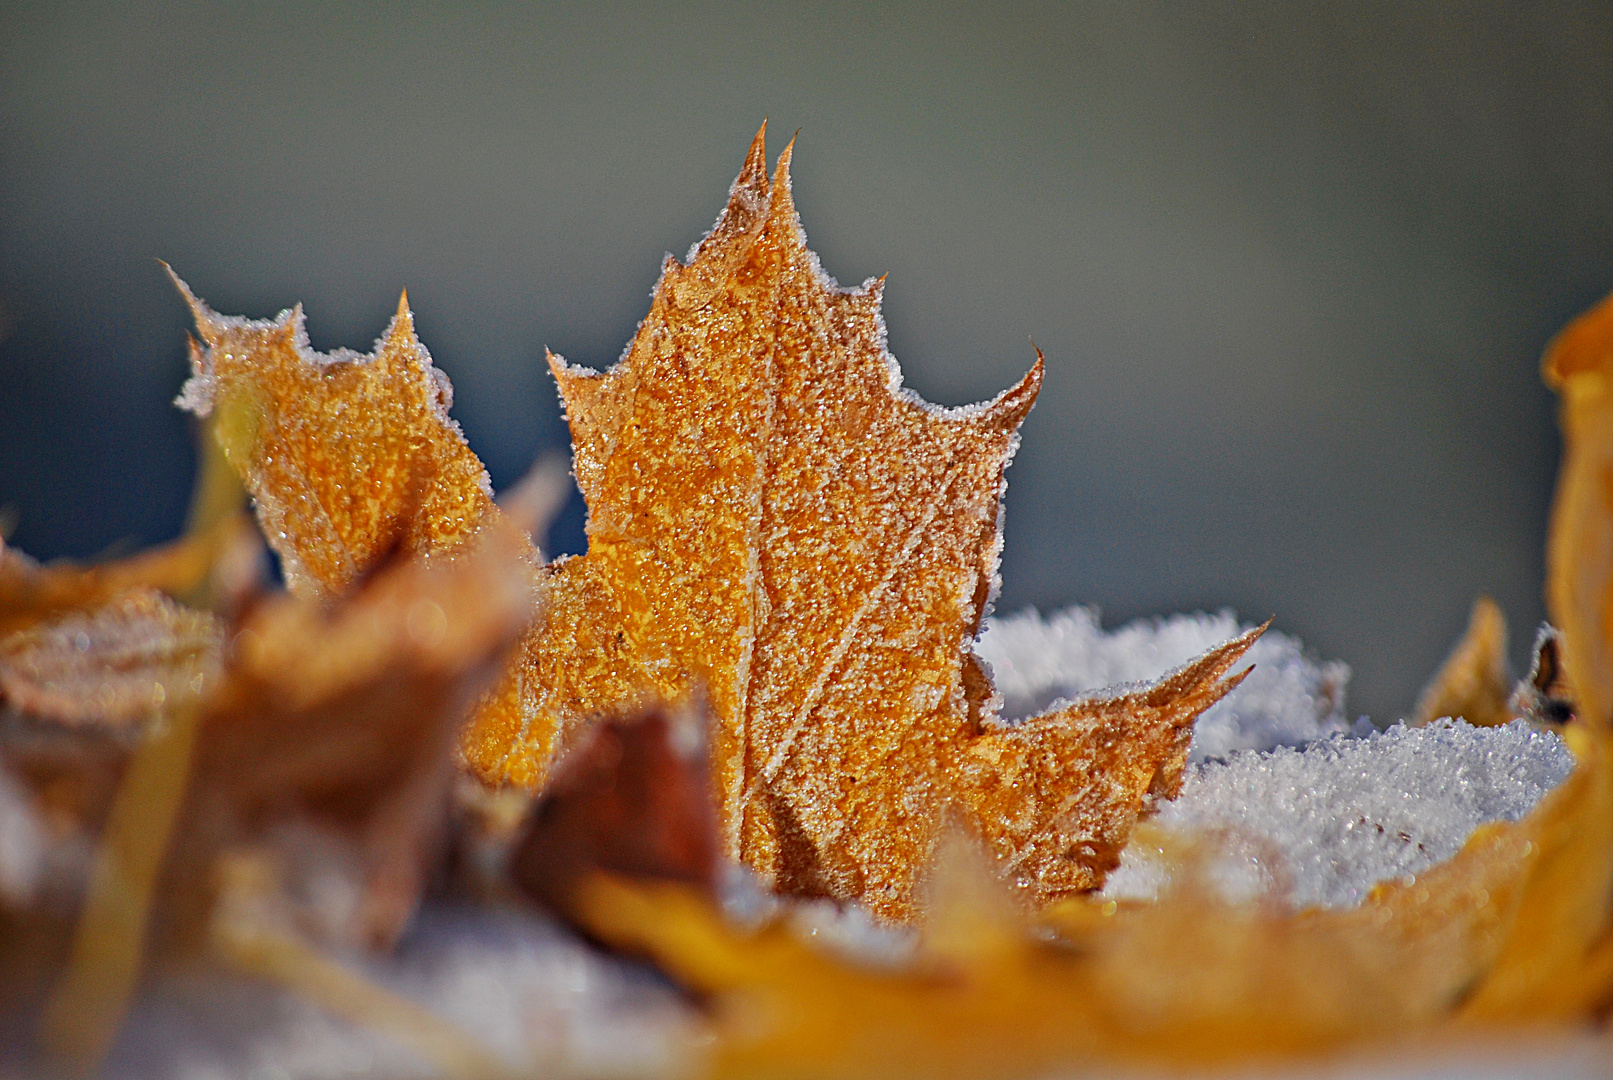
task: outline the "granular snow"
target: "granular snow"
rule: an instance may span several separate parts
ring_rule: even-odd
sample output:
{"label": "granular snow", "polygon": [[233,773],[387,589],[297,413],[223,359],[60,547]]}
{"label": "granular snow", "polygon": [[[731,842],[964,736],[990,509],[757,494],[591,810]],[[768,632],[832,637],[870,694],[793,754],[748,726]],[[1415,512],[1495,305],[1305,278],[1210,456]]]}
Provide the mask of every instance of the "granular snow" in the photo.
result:
{"label": "granular snow", "polygon": [[[1249,629],[1229,611],[1136,621],[1110,632],[1101,629],[1096,608],[1074,606],[1045,618],[1033,609],[1005,617],[988,619],[976,649],[990,665],[1009,720],[1041,712],[1056,700],[1115,685],[1153,680]],[[1297,639],[1269,629],[1237,667],[1254,667],[1243,683],[1199,718],[1190,750],[1190,761],[1224,757],[1235,750],[1295,746],[1349,730],[1343,707],[1349,668],[1341,662],[1320,662],[1307,656]]]}
{"label": "granular snow", "polygon": [[[1282,897],[1295,907],[1357,905],[1378,881],[1420,873],[1456,854],[1476,827],[1489,821],[1520,819],[1570,773],[1575,759],[1561,736],[1520,721],[1494,728],[1473,727],[1462,721],[1442,720],[1422,728],[1395,727],[1359,738],[1337,737],[1297,750],[1247,751],[1189,768],[1179,798],[1161,804],[1153,824],[1170,835],[1209,838],[1218,856],[1211,877],[1231,902],[1260,895]],[[1117,898],[1153,898],[1168,881],[1164,852],[1156,845],[1133,843],[1105,884],[1104,895]]]}
{"label": "granular snow", "polygon": [[[602,955],[539,913],[428,904],[393,956],[349,957],[343,961],[378,985],[416,1003],[462,1030],[468,1040],[505,1063],[513,1075],[646,1077],[676,1075],[690,1066],[695,1014],[665,982],[639,967]],[[139,1000],[121,1032],[104,1074],[122,1080],[163,1077],[197,1080],[243,1076],[267,1076],[297,1080],[354,1075],[402,1076],[435,1075],[435,1069],[390,1034],[346,1021],[294,992],[252,979],[227,977],[208,971],[162,977]]]}

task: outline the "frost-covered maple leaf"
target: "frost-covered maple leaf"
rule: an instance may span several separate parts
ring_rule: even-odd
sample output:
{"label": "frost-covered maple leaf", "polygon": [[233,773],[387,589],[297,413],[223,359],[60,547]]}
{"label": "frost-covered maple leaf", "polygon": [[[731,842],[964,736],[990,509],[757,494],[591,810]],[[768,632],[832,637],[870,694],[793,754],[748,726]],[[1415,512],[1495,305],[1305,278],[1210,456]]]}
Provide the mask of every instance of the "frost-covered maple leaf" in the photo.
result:
{"label": "frost-covered maple leaf", "polygon": [[[575,474],[589,506],[587,554],[544,569],[545,597],[517,660],[473,715],[462,749],[483,779],[538,786],[588,723],[645,699],[705,695],[713,716],[712,771],[724,849],[785,891],[861,899],[887,918],[914,915],[916,882],[950,812],[978,833],[1028,894],[1043,901],[1101,883],[1149,795],[1175,793],[1195,716],[1237,683],[1226,675],[1259,631],[1239,637],[1150,688],[1073,703],[1016,726],[999,722],[989,674],[971,650],[997,581],[1004,471],[1044,374],[1040,358],[1021,382],[986,404],[943,410],[904,389],[879,316],[880,280],[845,290],[825,275],[806,243],[790,194],[788,148],[770,177],[759,131],[721,217],[685,265],[669,258],[646,317],[621,363],[602,375],[550,357],[572,427]],[[381,553],[400,547],[427,557],[450,553],[496,516],[482,469],[447,413],[449,387],[415,336],[406,304],[370,356],[312,353],[297,309],[269,322],[221,317],[191,298],[202,340],[181,403],[203,414],[226,397],[239,420],[220,427],[220,438],[257,502],[266,533],[302,590],[342,591]]]}

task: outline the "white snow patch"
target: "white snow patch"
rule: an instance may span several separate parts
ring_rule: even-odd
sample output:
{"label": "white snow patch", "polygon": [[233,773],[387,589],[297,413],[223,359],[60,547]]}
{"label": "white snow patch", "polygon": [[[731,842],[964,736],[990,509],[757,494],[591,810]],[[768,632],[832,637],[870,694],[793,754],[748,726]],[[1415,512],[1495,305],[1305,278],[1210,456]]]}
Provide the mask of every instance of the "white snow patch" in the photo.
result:
{"label": "white snow patch", "polygon": [[[1379,881],[1416,875],[1455,855],[1475,829],[1486,822],[1519,820],[1572,771],[1574,757],[1561,736],[1518,720],[1504,727],[1485,728],[1443,719],[1422,729],[1397,726],[1359,738],[1336,737],[1304,748],[1238,752],[1226,761],[1190,766],[1178,799],[1161,804],[1153,822],[1173,836],[1206,838],[1216,847],[1209,880],[1233,903],[1261,896],[1285,900],[1295,908],[1357,905]],[[1168,882],[1165,854],[1156,846],[1133,843],[1102,891],[1111,898],[1153,899]]]}
{"label": "white snow patch", "polygon": [[[460,1029],[470,1041],[505,1062],[514,1075],[616,1077],[677,1075],[689,1067],[694,1014],[664,982],[630,965],[606,957],[536,913],[430,905],[393,957],[350,958],[346,962],[376,983],[419,1004]],[[261,982],[198,972],[165,978],[138,1002],[119,1039],[104,1074],[115,1078],[172,1077],[191,1080],[258,1075],[297,1080],[358,1074],[388,1076],[436,1075],[433,1068],[392,1035],[345,1021],[295,993]]]}
{"label": "white snow patch", "polygon": [[[1072,607],[1045,618],[1034,610],[987,620],[976,651],[990,665],[1007,720],[1022,718],[1045,710],[1054,701],[1113,686],[1151,681],[1249,629],[1229,611],[1139,620],[1109,632],[1102,630],[1096,608]],[[1340,661],[1320,662],[1306,655],[1298,639],[1269,629],[1236,668],[1254,667],[1242,684],[1198,718],[1190,754],[1192,762],[1223,757],[1237,750],[1295,746],[1350,730],[1344,715],[1344,697],[1350,669]]]}

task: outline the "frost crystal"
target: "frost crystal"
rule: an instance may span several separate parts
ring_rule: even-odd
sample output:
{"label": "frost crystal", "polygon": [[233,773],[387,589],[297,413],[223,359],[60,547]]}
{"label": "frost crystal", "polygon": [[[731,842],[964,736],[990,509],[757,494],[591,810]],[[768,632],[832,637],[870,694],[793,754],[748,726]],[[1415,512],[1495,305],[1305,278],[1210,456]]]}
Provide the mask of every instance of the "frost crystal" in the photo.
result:
{"label": "frost crystal", "polygon": [[[1248,629],[1229,611],[1137,621],[1110,632],[1102,631],[1095,607],[1073,607],[1044,618],[1034,610],[987,620],[977,651],[991,666],[1006,718],[1013,719],[1044,711],[1053,701],[1120,684],[1150,681]],[[1222,757],[1236,750],[1295,746],[1348,730],[1343,711],[1349,668],[1339,661],[1320,663],[1306,656],[1298,639],[1270,630],[1250,650],[1239,667],[1255,665],[1247,680],[1198,718],[1190,754],[1191,761]]]}
{"label": "frost crystal", "polygon": [[[1456,854],[1475,828],[1488,821],[1520,819],[1573,769],[1573,757],[1562,737],[1520,721],[1490,729],[1444,720],[1422,728],[1395,727],[1360,738],[1333,738],[1304,748],[1238,752],[1225,762],[1206,762],[1190,769],[1178,800],[1161,805],[1154,822],[1171,835],[1211,837],[1219,861],[1211,865],[1210,880],[1234,903],[1260,894],[1284,898],[1295,907],[1357,905],[1378,881],[1420,873]],[[1116,898],[1153,898],[1169,879],[1160,848],[1138,843],[1128,848],[1106,884],[1104,894]]]}

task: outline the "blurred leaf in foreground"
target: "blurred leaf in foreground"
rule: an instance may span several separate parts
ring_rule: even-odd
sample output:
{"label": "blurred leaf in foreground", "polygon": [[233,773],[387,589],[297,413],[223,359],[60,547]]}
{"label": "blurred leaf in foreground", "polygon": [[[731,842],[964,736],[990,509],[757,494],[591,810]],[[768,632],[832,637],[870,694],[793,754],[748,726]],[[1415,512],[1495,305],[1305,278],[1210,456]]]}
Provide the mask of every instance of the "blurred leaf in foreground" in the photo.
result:
{"label": "blurred leaf in foreground", "polygon": [[[1355,910],[1290,912],[1276,905],[1227,905],[1193,870],[1199,851],[1182,850],[1177,886],[1154,903],[1129,905],[1076,899],[1054,907],[1035,925],[1024,922],[990,868],[956,844],[933,872],[924,948],[906,969],[861,965],[800,939],[784,921],[752,932],[729,924],[709,899],[680,885],[601,874],[588,879],[577,910],[590,933],[625,950],[653,957],[673,978],[711,1003],[717,1076],[1021,1076],[1056,1066],[1190,1068],[1325,1057],[1343,1050],[1456,1037],[1473,1024],[1516,1023],[1547,1012],[1552,1002],[1575,1003],[1560,1016],[1585,1016],[1599,968],[1581,968],[1575,984],[1545,989],[1531,980],[1522,1002],[1504,988],[1515,980],[1513,956],[1537,950],[1555,912],[1540,909],[1558,885],[1559,848],[1595,833],[1596,795],[1608,774],[1606,758],[1587,757],[1580,771],[1524,821],[1483,826],[1455,858],[1412,881],[1384,883]],[[1488,1004],[1499,998],[1510,1003],[1498,1013]]]}
{"label": "blurred leaf in foreground", "polygon": [[[277,597],[259,601],[235,627],[222,679],[204,698],[170,715],[168,724],[136,751],[100,845],[102,854],[76,933],[74,949],[45,1016],[44,1042],[64,1058],[88,1066],[104,1053],[138,973],[150,922],[164,951],[190,952],[207,940],[222,885],[234,882],[273,883],[268,894],[253,898],[258,911],[274,913],[294,939],[350,947],[388,944],[402,931],[444,849],[459,727],[472,700],[498,672],[506,652],[527,622],[533,599],[525,536],[499,527],[456,556],[427,565],[401,558],[381,566],[338,603]],[[244,859],[263,869],[256,874],[219,874]],[[220,956],[258,955],[226,947],[240,942],[226,932]],[[239,937],[238,919],[222,925]]]}
{"label": "blurred leaf in foreground", "polygon": [[184,608],[153,590],[132,590],[93,610],[71,612],[0,640],[0,700],[23,714],[69,724],[125,728],[147,723],[186,700],[199,698],[205,686],[216,679],[222,662],[224,629],[215,616]]}

